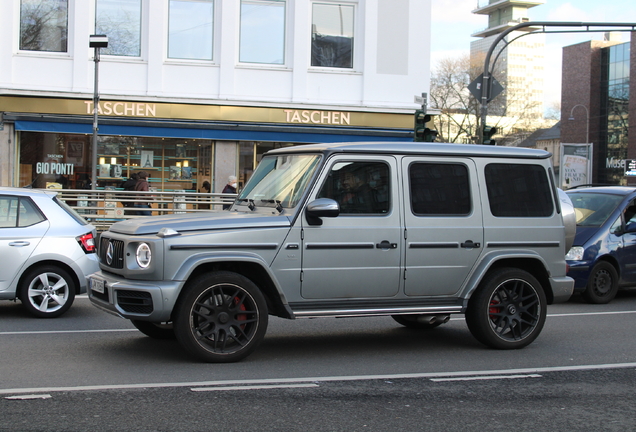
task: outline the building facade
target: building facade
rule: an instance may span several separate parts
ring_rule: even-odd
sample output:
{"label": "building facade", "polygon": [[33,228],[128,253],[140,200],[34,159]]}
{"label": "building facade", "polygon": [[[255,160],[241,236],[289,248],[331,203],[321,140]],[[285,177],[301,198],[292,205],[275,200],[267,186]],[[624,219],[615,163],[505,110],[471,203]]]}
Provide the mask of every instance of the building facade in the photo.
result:
{"label": "building facade", "polygon": [[116,187],[132,173],[142,169],[149,172],[151,185],[158,190],[198,190],[205,180],[212,182],[212,192],[221,192],[229,175],[236,175],[243,185],[265,151],[277,147],[317,142],[380,140],[412,141],[414,96],[429,91],[430,0],[8,0],[0,2],[0,151],[0,184],[7,186],[82,188],[91,184],[92,161],[93,97],[95,78],[94,50],[89,47],[89,35],[102,33],[108,37],[108,47],[101,49],[98,82],[99,135],[97,149],[97,187]]}
{"label": "building facade", "polygon": [[[538,29],[534,27],[526,27],[507,35],[505,39],[497,45],[491,59],[494,63],[493,76],[504,85],[505,91],[489,104],[489,111],[491,115],[519,118],[532,122],[543,119],[544,58],[545,38],[543,34],[527,35],[527,33]],[[473,14],[488,15],[488,27],[471,35],[480,39],[471,42],[471,61],[475,64],[483,65],[487,52],[501,33],[518,24],[529,21],[528,12],[530,8],[544,4],[545,0],[528,1],[524,0],[480,0]]]}
{"label": "building facade", "polygon": [[631,161],[636,161],[636,134],[630,133],[630,116],[633,122],[636,117],[636,51],[635,47],[636,39],[632,33],[631,42],[624,43],[608,38],[603,41],[590,41],[563,48],[563,65],[561,115],[561,143],[593,143],[592,164],[592,182],[602,184],[636,184],[636,177],[630,173],[629,165]]}

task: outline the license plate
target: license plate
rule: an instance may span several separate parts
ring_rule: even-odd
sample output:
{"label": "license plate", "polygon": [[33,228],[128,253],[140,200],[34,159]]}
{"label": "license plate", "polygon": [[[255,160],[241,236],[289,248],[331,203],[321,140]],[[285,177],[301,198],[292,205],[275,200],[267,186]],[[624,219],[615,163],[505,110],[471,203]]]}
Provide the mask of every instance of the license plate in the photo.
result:
{"label": "license plate", "polygon": [[105,284],[103,280],[95,279],[91,279],[91,287],[93,291],[99,293],[104,294]]}

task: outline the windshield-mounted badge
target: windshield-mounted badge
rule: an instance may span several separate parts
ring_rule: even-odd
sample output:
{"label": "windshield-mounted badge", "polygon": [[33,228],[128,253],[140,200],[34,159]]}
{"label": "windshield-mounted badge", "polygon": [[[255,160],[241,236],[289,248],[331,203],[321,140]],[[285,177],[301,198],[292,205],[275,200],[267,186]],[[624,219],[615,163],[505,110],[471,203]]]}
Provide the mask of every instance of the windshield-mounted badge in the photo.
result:
{"label": "windshield-mounted badge", "polygon": [[109,266],[112,265],[114,252],[114,247],[112,242],[109,242],[108,245],[106,253],[106,261]]}

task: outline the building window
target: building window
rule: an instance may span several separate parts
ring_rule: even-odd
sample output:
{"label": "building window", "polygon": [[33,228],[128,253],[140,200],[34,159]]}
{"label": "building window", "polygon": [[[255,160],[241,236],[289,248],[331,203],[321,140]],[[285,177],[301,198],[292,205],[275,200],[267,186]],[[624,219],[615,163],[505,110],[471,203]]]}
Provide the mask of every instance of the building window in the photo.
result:
{"label": "building window", "polygon": [[239,61],[245,63],[280,64],[284,64],[285,60],[285,14],[286,2],[282,0],[241,0],[240,40]]}
{"label": "building window", "polygon": [[103,54],[125,56],[140,57],[141,53],[141,0],[96,0],[96,13],[95,34],[103,34],[108,36],[108,48],[101,49]]}
{"label": "building window", "polygon": [[312,33],[311,66],[342,68],[353,68],[354,17],[354,6],[334,3],[314,3],[312,14]]}
{"label": "building window", "polygon": [[68,0],[21,0],[20,5],[20,50],[56,52],[67,52],[68,24]]}
{"label": "building window", "polygon": [[169,0],[169,24],[168,57],[180,59],[213,60],[213,34],[214,0]]}

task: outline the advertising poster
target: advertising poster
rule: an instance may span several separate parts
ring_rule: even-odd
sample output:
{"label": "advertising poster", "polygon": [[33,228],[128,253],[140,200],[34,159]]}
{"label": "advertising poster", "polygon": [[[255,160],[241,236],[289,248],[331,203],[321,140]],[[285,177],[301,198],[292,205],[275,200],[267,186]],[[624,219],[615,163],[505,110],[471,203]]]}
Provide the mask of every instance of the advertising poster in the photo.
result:
{"label": "advertising poster", "polygon": [[592,153],[592,144],[565,144],[561,143],[561,152],[559,176],[559,187],[565,190],[577,186],[591,183]]}

